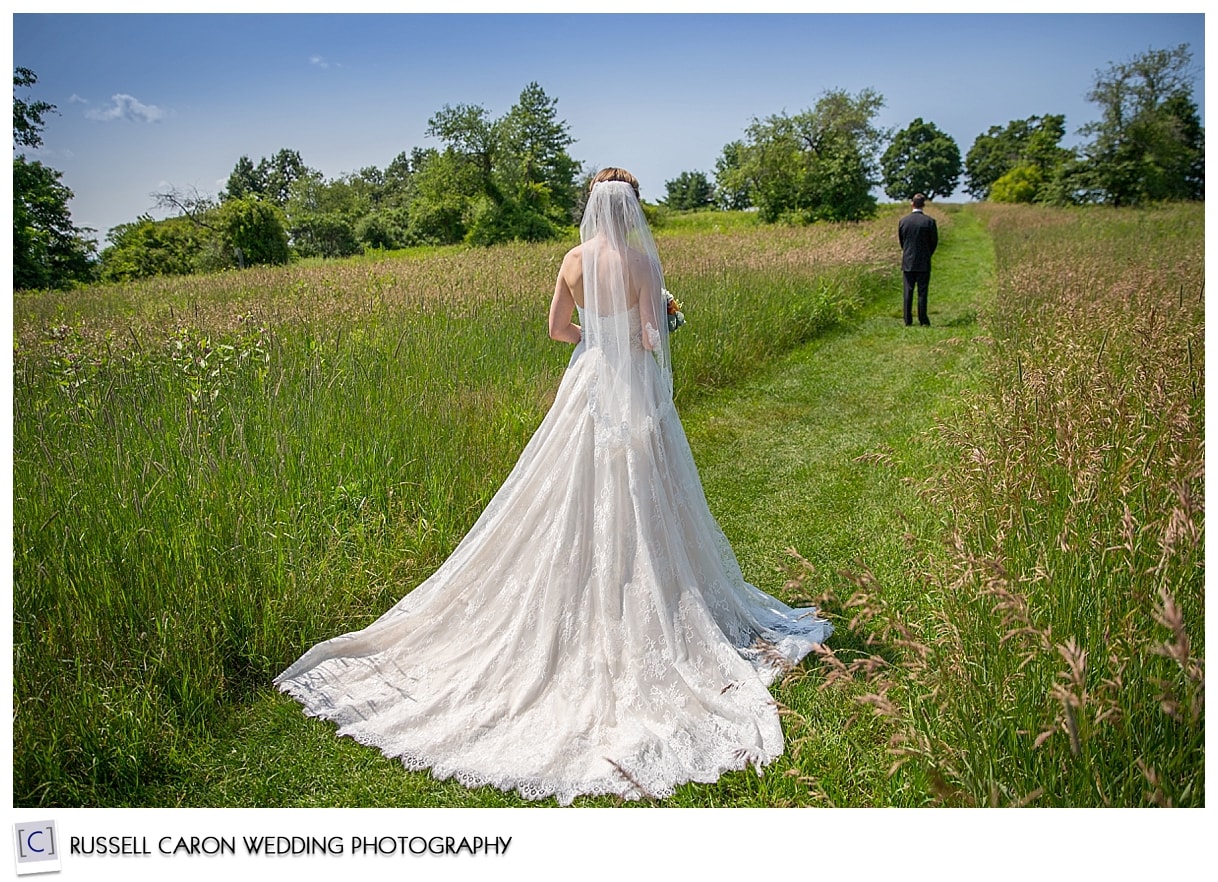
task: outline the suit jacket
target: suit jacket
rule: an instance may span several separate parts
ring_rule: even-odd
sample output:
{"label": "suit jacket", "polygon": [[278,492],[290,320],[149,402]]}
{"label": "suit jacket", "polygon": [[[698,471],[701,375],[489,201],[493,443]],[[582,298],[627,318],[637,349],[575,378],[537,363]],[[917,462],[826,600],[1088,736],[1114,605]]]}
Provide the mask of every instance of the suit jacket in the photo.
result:
{"label": "suit jacket", "polygon": [[901,218],[898,228],[898,238],[903,250],[902,263],[902,271],[927,272],[931,271],[931,256],[935,250],[938,242],[937,225],[934,219],[917,209]]}

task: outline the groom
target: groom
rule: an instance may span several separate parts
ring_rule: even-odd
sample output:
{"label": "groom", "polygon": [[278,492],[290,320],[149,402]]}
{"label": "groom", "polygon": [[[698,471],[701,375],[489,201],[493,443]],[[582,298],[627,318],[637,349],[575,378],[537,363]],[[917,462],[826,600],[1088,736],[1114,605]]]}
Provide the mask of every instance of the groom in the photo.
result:
{"label": "groom", "polygon": [[899,220],[898,237],[903,250],[902,267],[904,278],[903,304],[905,326],[912,326],[912,296],[916,285],[918,295],[918,317],[920,326],[929,326],[930,322],[927,313],[927,292],[931,268],[931,257],[937,246],[938,241],[937,226],[935,220],[923,212],[926,197],[919,193],[912,198],[912,212]]}

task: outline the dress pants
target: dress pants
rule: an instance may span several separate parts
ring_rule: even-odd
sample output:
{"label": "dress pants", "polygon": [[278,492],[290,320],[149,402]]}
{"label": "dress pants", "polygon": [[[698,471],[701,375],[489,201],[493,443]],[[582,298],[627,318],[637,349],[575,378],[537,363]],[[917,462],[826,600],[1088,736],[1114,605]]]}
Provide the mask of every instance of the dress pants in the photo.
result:
{"label": "dress pants", "polygon": [[927,310],[927,294],[930,275],[930,271],[904,271],[904,286],[903,297],[904,319],[906,325],[912,325],[912,304],[914,289],[917,288],[917,308],[919,325],[930,325]]}

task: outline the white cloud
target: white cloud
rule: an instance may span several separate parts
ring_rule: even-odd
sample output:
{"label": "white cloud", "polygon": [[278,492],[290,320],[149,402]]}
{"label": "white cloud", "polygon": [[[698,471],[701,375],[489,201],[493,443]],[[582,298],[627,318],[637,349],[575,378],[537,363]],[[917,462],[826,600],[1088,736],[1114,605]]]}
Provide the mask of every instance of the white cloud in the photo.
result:
{"label": "white cloud", "polygon": [[112,105],[102,108],[97,108],[86,111],[86,116],[91,119],[104,122],[109,122],[121,119],[133,122],[143,122],[150,123],[159,121],[168,115],[166,110],[154,105],[147,105],[130,95],[126,94],[116,94],[111,97]]}
{"label": "white cloud", "polygon": [[77,94],[73,93],[68,100],[70,104],[86,104],[90,103],[88,100],[82,97]]}
{"label": "white cloud", "polygon": [[343,66],[341,64],[332,62],[319,55],[314,55],[309,57],[309,63],[322,69],[329,69],[332,67],[339,68]]}

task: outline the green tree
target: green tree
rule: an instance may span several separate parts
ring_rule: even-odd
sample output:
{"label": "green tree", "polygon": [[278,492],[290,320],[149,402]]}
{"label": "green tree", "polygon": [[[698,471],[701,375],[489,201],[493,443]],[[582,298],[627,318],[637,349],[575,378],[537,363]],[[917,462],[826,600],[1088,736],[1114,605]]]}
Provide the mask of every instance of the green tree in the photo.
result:
{"label": "green tree", "polygon": [[1170,49],[1150,50],[1125,63],[1112,65],[1099,73],[1087,99],[1101,107],[1101,119],[1082,127],[1081,133],[1094,138],[1082,151],[1094,190],[1102,202],[1117,205],[1133,205],[1162,200],[1198,200],[1204,197],[1204,133],[1192,94],[1195,75],[1191,69],[1191,51],[1186,43]]}
{"label": "green tree", "polygon": [[469,228],[464,238],[467,243],[478,245],[489,245],[513,240],[542,241],[554,238],[559,234],[558,228],[546,215],[547,194],[540,185],[533,185],[537,190],[527,199],[506,198],[498,202],[486,197],[476,200],[470,217]]}
{"label": "green tree", "polygon": [[1055,176],[1059,167],[1069,163],[1074,157],[1073,152],[1058,145],[1065,134],[1065,115],[1045,115],[1010,121],[1005,127],[993,126],[985,133],[977,137],[966,155],[964,164],[965,190],[975,198],[984,200],[989,197],[990,189],[996,181],[1017,167],[1031,165],[1039,169],[1043,181],[1047,182]]}
{"label": "green tree", "polygon": [[867,88],[854,97],[839,89],[825,93],[814,108],[793,116],[775,115],[750,124],[732,183],[736,189],[746,189],[764,221],[785,219],[802,222],[821,220],[858,220],[874,213],[876,201],[870,190],[878,183],[878,150],[889,137],[887,131],[876,128],[873,121],[883,103],[882,95]]}
{"label": "green tree", "polygon": [[702,171],[682,171],[675,180],[665,181],[666,195],[664,202],[666,206],[675,210],[693,210],[715,206],[715,194],[713,186]]}
{"label": "green tree", "polygon": [[715,186],[719,207],[725,210],[743,210],[752,206],[749,181],[746,173],[742,170],[745,145],[742,140],[735,140],[725,145],[715,163]]}
{"label": "green tree", "polygon": [[[13,285],[15,289],[50,288],[68,288],[77,282],[90,280],[94,276],[96,243],[88,235],[92,230],[75,226],[72,222],[68,204],[74,194],[62,182],[60,172],[20,153],[13,159]],[[13,103],[14,143],[19,147],[41,147],[44,117],[55,110],[54,105],[41,101],[26,101],[15,93]],[[15,70],[13,81],[15,88],[29,88],[36,84],[37,76],[27,68],[20,67]]]}
{"label": "green tree", "polygon": [[383,176],[382,200],[385,205],[404,208],[408,205],[413,187],[413,175],[419,164],[422,152],[416,147],[412,156],[403,151],[394,158],[385,169]]}
{"label": "green tree", "polygon": [[246,154],[238,159],[221,194],[221,200],[253,196],[270,201],[282,208],[287,204],[293,182],[312,171],[304,164],[299,151],[283,148],[270,158],[262,157],[256,167]]}
{"label": "green tree", "polygon": [[418,165],[412,176],[413,197],[409,209],[408,237],[411,244],[449,244],[462,241],[468,230],[467,211],[481,191],[481,175],[475,166],[465,161],[450,148],[442,152],[431,149],[420,153]]}
{"label": "green tree", "polygon": [[221,231],[221,243],[225,252],[234,254],[240,267],[263,264],[276,265],[286,264],[289,259],[288,239],[283,212],[277,205],[255,197],[244,197],[225,200],[215,211],[217,225]]}
{"label": "green tree", "polygon": [[68,203],[74,194],[61,182],[61,173],[36,161],[31,162],[19,155],[13,162],[13,285],[15,289],[54,288],[70,288],[73,284],[93,279],[95,242],[86,236],[92,230],[77,227],[72,223]]}
{"label": "green tree", "polygon": [[1162,163],[1157,167],[1160,173],[1155,190],[1165,194],[1164,198],[1181,200],[1200,201],[1204,199],[1205,161],[1205,144],[1204,129],[1201,124],[1197,105],[1188,94],[1178,93],[1169,97],[1163,104],[1162,108],[1166,123],[1164,127],[1167,137],[1159,153]]}
{"label": "green tree", "polygon": [[384,249],[397,249],[410,244],[409,229],[409,214],[407,209],[392,206],[377,209],[359,220],[355,228],[355,236],[360,243],[367,248]]}
{"label": "green tree", "polygon": [[1051,172],[1043,178],[1034,201],[1047,204],[1060,206],[1093,203],[1101,200],[1101,194],[1095,189],[1093,179],[1084,161],[1072,153],[1070,158],[1052,168]]}
{"label": "green tree", "polygon": [[318,256],[330,258],[349,256],[360,253],[362,246],[356,232],[357,223],[371,212],[372,202],[366,183],[351,177],[326,181],[320,172],[310,170],[292,182],[285,208],[288,230],[292,246],[299,255],[306,257]]}
{"label": "green tree", "polygon": [[221,192],[221,199],[240,198],[248,196],[260,196],[265,195],[265,181],[261,179],[254,164],[247,155],[242,155],[238,160],[228,179],[225,189]]}
{"label": "green tree", "polygon": [[[14,141],[18,146],[36,148],[42,145],[42,131],[45,125],[44,117],[48,114],[56,111],[55,106],[43,101],[27,101],[14,93],[13,104],[13,123]],[[16,67],[13,82],[14,87],[23,88],[33,87],[37,81],[36,73],[26,67]]]}
{"label": "green tree", "polygon": [[505,191],[516,199],[526,211],[541,215],[557,223],[570,224],[577,197],[575,181],[579,166],[566,150],[573,142],[567,123],[557,117],[557,99],[551,99],[537,82],[531,82],[522,91],[517,101],[497,125],[499,143],[495,173]]}
{"label": "green tree", "polygon": [[187,196],[173,189],[158,195],[158,205],[179,209],[180,215],[156,221],[145,214],[132,223],[119,225],[111,230],[108,237],[112,244],[101,253],[101,277],[107,280],[123,280],[150,276],[186,274],[263,264],[285,264],[289,256],[283,213],[277,206],[256,196],[229,198],[218,206],[207,197]]}
{"label": "green tree", "polygon": [[561,226],[570,225],[579,200],[575,180],[579,166],[565,151],[572,142],[566,123],[557,118],[556,105],[535,82],[528,84],[506,115],[497,121],[480,105],[445,106],[430,119],[427,134],[444,142],[444,153],[428,157],[422,166],[414,171],[411,227],[420,238],[444,241],[461,229],[466,240],[483,245],[510,239],[543,239],[558,236]]}
{"label": "green tree", "polygon": [[480,180],[482,192],[489,192],[494,188],[493,177],[498,141],[496,127],[485,108],[479,105],[460,104],[455,107],[446,105],[429,119],[426,134],[443,142],[450,153],[472,169]]}
{"label": "green tree", "polygon": [[293,248],[301,257],[317,257],[334,258],[350,256],[361,253],[363,249],[357,234],[355,225],[339,214],[331,212],[310,214],[296,219],[291,226],[291,239]]}
{"label": "green tree", "polygon": [[902,201],[910,199],[918,192],[932,199],[949,195],[954,191],[961,172],[961,160],[959,148],[954,140],[931,123],[924,122],[919,116],[905,129],[897,133],[881,158],[885,192],[891,198]]}
{"label": "green tree", "polygon": [[1036,165],[1020,165],[1012,169],[992,184],[989,199],[997,203],[1031,203],[1036,201],[1045,182],[1043,173]]}
{"label": "green tree", "polygon": [[299,152],[285,148],[279,150],[273,157],[261,159],[257,171],[259,176],[265,183],[264,197],[282,208],[287,203],[293,182],[306,175],[310,171],[303,161]]}
{"label": "green tree", "polygon": [[205,268],[201,260],[207,249],[210,232],[184,216],[157,221],[145,214],[135,221],[112,228],[107,237],[111,244],[100,253],[100,277],[106,281],[123,281],[150,276],[190,274]]}

